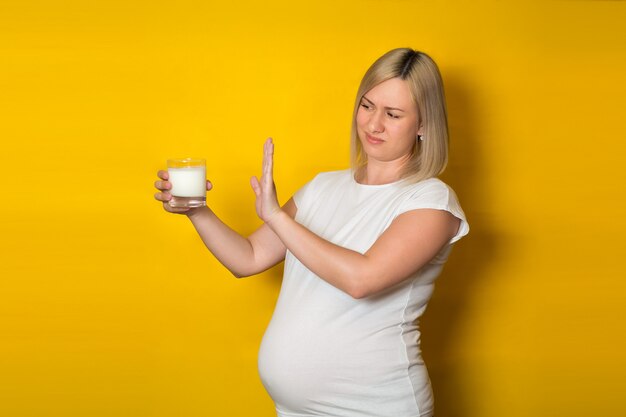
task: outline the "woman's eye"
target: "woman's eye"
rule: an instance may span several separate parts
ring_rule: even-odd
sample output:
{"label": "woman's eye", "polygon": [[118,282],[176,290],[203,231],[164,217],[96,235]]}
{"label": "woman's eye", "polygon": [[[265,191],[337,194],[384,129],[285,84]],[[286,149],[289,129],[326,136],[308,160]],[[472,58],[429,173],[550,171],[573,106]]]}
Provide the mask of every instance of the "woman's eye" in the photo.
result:
{"label": "woman's eye", "polygon": [[399,117],[399,116],[392,113],[387,113],[389,117],[396,119],[400,118]]}
{"label": "woman's eye", "polygon": [[364,103],[361,103],[361,107],[362,107],[366,109],[370,109],[370,106]]}

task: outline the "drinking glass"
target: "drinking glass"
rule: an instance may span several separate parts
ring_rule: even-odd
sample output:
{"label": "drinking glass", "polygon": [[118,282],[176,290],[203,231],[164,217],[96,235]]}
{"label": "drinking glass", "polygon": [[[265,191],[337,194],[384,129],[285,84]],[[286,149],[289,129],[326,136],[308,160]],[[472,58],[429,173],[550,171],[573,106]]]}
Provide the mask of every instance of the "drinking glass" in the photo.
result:
{"label": "drinking glass", "polygon": [[169,159],[167,163],[169,178],[172,187],[169,191],[172,197],[168,203],[171,207],[182,208],[192,208],[206,206],[206,162],[204,159],[192,158],[183,158],[181,159]]}

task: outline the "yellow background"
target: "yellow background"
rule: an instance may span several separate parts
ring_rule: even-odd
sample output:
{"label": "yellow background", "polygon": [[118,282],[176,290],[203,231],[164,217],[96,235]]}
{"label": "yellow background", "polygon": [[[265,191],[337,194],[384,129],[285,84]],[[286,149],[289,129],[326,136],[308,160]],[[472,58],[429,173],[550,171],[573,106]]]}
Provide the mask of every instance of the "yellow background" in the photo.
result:
{"label": "yellow background", "polygon": [[282,202],[318,171],[346,168],[352,104],[360,78],[375,58],[394,47],[409,46],[429,52],[440,65],[446,85],[452,141],[450,166],[444,178],[457,192],[473,229],[456,247],[425,317],[423,347],[435,390],[438,417],[626,416],[625,270],[624,265],[626,135],[623,121],[626,102],[626,2],[616,1],[478,2],[385,0],[319,1],[31,1],[5,0],[0,3],[0,127],[2,171],[0,218],[0,416],[114,416],[119,417],[274,416],[273,407],[257,376],[256,354],[280,287],[281,266],[254,278],[236,280],[208,254],[185,217],[167,214],[153,198],[155,174],[169,157],[205,156],[215,188],[207,198],[218,214],[239,231],[249,234],[258,224],[247,179],[259,171],[263,139],[273,135],[276,145],[276,179]]}

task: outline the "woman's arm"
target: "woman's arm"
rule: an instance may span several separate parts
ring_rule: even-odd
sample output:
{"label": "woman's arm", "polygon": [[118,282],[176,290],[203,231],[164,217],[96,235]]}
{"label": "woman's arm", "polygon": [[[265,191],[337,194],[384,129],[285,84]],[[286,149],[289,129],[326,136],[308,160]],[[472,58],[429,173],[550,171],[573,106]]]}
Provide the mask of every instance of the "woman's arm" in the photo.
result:
{"label": "woman's arm", "polygon": [[[159,171],[157,175],[162,181],[155,181],[155,187],[161,192],[155,193],[155,198],[163,203],[163,208],[169,212],[187,215],[209,251],[236,277],[250,276],[261,272],[275,265],[284,259],[286,251],[285,246],[275,233],[265,224],[261,226],[247,238],[240,235],[220,220],[209,207],[189,209],[169,207],[168,202],[171,198],[168,171]],[[281,212],[288,213],[286,215],[295,217],[296,207],[291,199],[283,207]],[[207,181],[207,191],[212,190],[212,184]]]}
{"label": "woman's arm", "polygon": [[296,222],[283,211],[279,211],[269,219],[267,223],[290,251],[308,268],[321,278],[355,298],[362,298],[384,290],[404,280],[429,262],[455,234],[461,221],[446,211],[430,209],[418,209],[399,215],[365,254],[341,247],[321,238]]}
{"label": "woman's arm", "polygon": [[321,278],[355,298],[362,298],[384,290],[400,282],[428,263],[456,233],[460,225],[460,220],[446,211],[430,209],[420,209],[407,212],[397,217],[388,228],[365,254],[341,247],[323,239],[296,222],[289,214],[281,210],[277,203],[272,175],[273,165],[273,145],[269,139],[265,145],[263,171],[261,181],[253,178],[251,183],[257,197],[257,213],[280,239],[287,249],[308,268]]}
{"label": "woman's arm", "polygon": [[[286,249],[283,243],[267,224],[263,224],[247,238],[236,232],[218,218],[210,208],[206,207],[188,216],[205,245],[214,256],[236,277],[243,277],[257,274],[277,264],[285,258]],[[281,212],[288,217],[295,217],[296,207],[291,199],[283,207]]]}

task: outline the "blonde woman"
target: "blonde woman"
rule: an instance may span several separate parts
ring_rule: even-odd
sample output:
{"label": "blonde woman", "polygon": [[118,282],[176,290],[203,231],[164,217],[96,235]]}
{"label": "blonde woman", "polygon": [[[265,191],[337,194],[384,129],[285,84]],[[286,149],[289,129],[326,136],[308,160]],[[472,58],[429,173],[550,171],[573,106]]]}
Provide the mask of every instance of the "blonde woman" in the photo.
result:
{"label": "blonde woman", "polygon": [[469,227],[454,192],[437,177],[446,167],[448,144],[446,107],[440,73],[434,61],[425,53],[404,48],[392,50],[381,57],[366,72],[357,94],[352,130],[353,169],[321,173],[303,187],[282,207],[278,205],[273,177],[273,144],[271,138],[265,142],[262,175],[250,181],[256,196],[256,210],[264,225],[247,237],[243,237],[223,223],[208,207],[193,209],[172,209],[167,203],[171,197],[167,172],[159,170],[156,197],[167,211],[186,214],[208,248],[219,261],[237,277],[253,275],[285,260],[284,277],[274,314],[262,341],[259,354],[259,370],[262,381],[273,400],[279,417],[330,416],[433,417],[433,396],[426,368],[421,358],[418,322],[431,296],[434,284],[455,242],[468,233]]}

